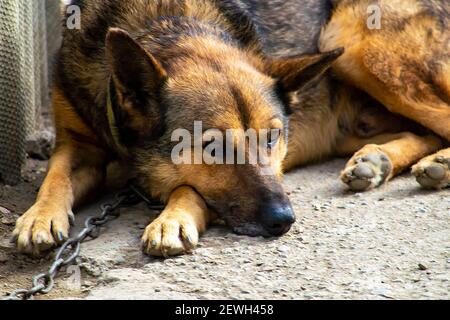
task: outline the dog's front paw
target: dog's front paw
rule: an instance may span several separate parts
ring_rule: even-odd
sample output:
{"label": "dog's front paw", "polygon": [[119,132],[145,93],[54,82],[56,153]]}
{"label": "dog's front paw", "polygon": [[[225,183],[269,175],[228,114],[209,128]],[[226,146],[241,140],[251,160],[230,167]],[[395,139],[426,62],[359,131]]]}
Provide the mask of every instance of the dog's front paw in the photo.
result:
{"label": "dog's front paw", "polygon": [[60,210],[56,210],[50,206],[42,205],[38,203],[32,207],[22,216],[17,220],[15,229],[13,235],[12,241],[16,243],[17,247],[20,252],[33,255],[38,256],[68,239],[69,233],[70,225],[74,218],[72,211]]}
{"label": "dog's front paw", "polygon": [[357,156],[348,163],[341,175],[341,180],[348,185],[351,190],[359,192],[369,190],[377,187],[384,183],[391,174],[393,169],[392,164],[387,155],[380,151],[375,151],[368,154]]}
{"label": "dog's front paw", "polygon": [[441,189],[450,186],[450,159],[443,156],[435,156],[437,157],[426,158],[421,161],[413,167],[412,171],[416,178],[418,182],[423,188],[428,189]]}
{"label": "dog's front paw", "polygon": [[167,257],[179,255],[187,253],[194,249],[198,245],[200,231],[196,225],[194,220],[189,215],[185,215],[181,213],[171,212],[172,213],[165,212],[147,227],[142,238],[142,245],[145,253],[152,256],[163,257]]}

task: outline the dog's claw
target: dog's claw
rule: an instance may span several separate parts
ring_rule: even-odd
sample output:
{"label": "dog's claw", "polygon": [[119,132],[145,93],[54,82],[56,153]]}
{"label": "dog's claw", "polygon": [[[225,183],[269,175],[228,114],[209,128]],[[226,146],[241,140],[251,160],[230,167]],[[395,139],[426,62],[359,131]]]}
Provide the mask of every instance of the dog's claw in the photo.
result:
{"label": "dog's claw", "polygon": [[71,211],[70,210],[68,214],[69,216],[69,222],[71,226],[74,226],[75,224],[75,216],[72,210]]}
{"label": "dog's claw", "polygon": [[17,234],[13,234],[10,239],[10,244],[16,244],[18,239],[18,235]]}
{"label": "dog's claw", "polygon": [[65,238],[62,232],[58,232],[58,239],[61,244],[65,239]]}
{"label": "dog's claw", "polygon": [[186,240],[189,244],[193,244],[193,240],[192,240],[191,236],[187,236],[186,239]]}

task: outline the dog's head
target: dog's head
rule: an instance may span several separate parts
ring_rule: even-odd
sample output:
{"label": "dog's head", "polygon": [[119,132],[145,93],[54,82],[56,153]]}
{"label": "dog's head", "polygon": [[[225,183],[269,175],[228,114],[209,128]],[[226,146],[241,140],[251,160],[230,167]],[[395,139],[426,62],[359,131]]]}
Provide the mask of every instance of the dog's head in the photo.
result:
{"label": "dog's head", "polygon": [[113,29],[107,35],[107,54],[117,94],[117,102],[120,107],[119,126],[123,142],[129,147],[142,186],[154,196],[166,200],[173,190],[182,185],[191,186],[203,197],[209,207],[216,212],[238,233],[250,235],[280,235],[288,231],[295,220],[294,212],[280,182],[283,160],[287,153],[289,109],[289,94],[296,91],[325,71],[342,51],[306,56],[299,56],[283,59],[269,59],[207,37],[191,37],[176,47],[181,53],[166,51],[165,56],[151,52],[151,48],[142,41],[133,40],[125,31]]}

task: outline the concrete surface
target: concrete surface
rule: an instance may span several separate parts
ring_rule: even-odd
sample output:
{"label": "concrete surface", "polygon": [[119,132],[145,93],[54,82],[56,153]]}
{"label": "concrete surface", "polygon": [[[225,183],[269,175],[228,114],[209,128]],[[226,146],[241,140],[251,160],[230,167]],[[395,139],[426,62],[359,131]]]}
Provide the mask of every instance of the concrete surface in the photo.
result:
{"label": "concrete surface", "polygon": [[[99,239],[83,244],[81,257],[83,290],[68,288],[67,273],[57,282],[58,288],[51,298],[120,299],[450,299],[450,190],[437,192],[423,191],[408,173],[380,189],[362,194],[349,193],[337,178],[346,161],[336,160],[323,164],[304,168],[287,175],[285,183],[298,216],[298,221],[290,233],[279,239],[248,238],[232,234],[224,227],[218,226],[211,228],[202,239],[200,246],[193,254],[166,260],[155,259],[143,256],[140,251],[140,237],[145,227],[155,216],[142,206],[122,211],[122,217],[105,227]],[[48,265],[47,259],[34,265],[29,260],[25,267],[0,278],[0,293],[6,293],[16,283],[24,284],[34,269],[39,272]],[[97,214],[96,205],[77,216],[79,226],[87,215]],[[2,255],[19,259],[10,247]],[[0,261],[0,271],[12,269],[3,268]],[[4,266],[14,262],[4,261]]]}

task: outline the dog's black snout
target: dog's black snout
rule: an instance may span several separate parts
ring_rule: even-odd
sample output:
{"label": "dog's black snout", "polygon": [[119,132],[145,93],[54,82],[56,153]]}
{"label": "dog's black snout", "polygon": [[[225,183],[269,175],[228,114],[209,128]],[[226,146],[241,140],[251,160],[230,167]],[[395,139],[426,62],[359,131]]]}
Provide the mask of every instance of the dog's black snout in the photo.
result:
{"label": "dog's black snout", "polygon": [[288,232],[291,226],[296,220],[294,212],[290,205],[283,205],[285,206],[277,205],[272,205],[262,212],[262,222],[265,229],[273,236],[280,236]]}

